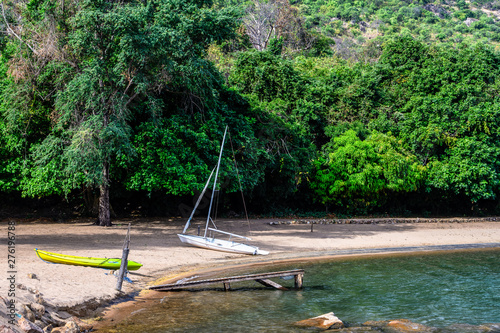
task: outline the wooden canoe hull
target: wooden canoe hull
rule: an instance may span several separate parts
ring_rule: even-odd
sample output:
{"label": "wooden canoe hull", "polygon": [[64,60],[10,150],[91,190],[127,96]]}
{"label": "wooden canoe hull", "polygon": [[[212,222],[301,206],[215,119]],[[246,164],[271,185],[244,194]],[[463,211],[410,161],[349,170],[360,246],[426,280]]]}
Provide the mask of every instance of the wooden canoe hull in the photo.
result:
{"label": "wooden canoe hull", "polygon": [[261,250],[256,247],[240,243],[216,238],[182,234],[178,234],[179,239],[184,243],[195,246],[203,248],[226,252],[246,254],[253,255],[266,255],[270,253],[267,251]]}
{"label": "wooden canoe hull", "polygon": [[[121,259],[117,258],[102,258],[88,257],[74,256],[62,254],[54,253],[46,251],[35,249],[38,256],[43,260],[52,263],[71,265],[92,267],[101,268],[112,270],[116,270],[120,269]],[[130,271],[137,270],[143,265],[134,261],[128,260],[127,265],[127,269]]]}

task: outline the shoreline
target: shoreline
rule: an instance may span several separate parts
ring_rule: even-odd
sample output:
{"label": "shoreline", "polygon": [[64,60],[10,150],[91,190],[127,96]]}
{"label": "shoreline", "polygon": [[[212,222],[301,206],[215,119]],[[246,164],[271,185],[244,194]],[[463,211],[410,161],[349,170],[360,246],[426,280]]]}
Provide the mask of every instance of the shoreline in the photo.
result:
{"label": "shoreline", "polygon": [[[423,219],[409,223],[407,219],[349,219],[326,224],[324,219],[303,220],[268,219],[252,220],[250,236],[254,239],[251,243],[271,252],[270,256],[250,256],[226,253],[185,246],[176,238],[184,223],[183,219],[149,218],[115,220],[113,228],[94,227],[90,218],[61,223],[16,220],[16,258],[18,265],[16,278],[18,303],[31,303],[37,294],[42,296],[46,309],[68,317],[97,317],[113,308],[118,300],[122,307],[132,295],[136,295],[132,302],[142,302],[141,291],[155,281],[160,281],[216,268],[223,270],[225,266],[246,265],[268,265],[285,260],[299,261],[314,257],[357,255],[374,255],[381,251],[416,250],[421,249],[425,251],[456,250],[465,247],[481,246],[500,247],[500,225],[498,217],[480,219],[455,218],[445,219]],[[136,284],[124,283],[123,293],[115,291],[116,278],[106,275],[103,270],[84,267],[47,264],[36,257],[34,248],[65,254],[98,257],[121,257],[121,250],[128,223],[132,225],[130,259],[142,263],[143,267],[129,276]],[[227,219],[217,223],[221,229],[240,234],[249,234],[247,221]],[[7,236],[7,219],[2,222],[2,237]],[[0,289],[2,296],[6,294],[6,288],[2,285]],[[93,323],[100,328],[104,322]],[[194,229],[201,222],[194,222]],[[31,273],[37,278],[28,278]],[[19,289],[20,284],[27,289]],[[310,231],[314,224],[314,232]]]}

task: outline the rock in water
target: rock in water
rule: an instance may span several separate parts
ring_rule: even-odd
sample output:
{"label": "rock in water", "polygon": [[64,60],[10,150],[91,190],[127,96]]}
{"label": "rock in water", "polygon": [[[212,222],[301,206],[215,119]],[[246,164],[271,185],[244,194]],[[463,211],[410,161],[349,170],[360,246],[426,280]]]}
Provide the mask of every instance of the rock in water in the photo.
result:
{"label": "rock in water", "polygon": [[428,327],[421,324],[416,323],[409,321],[411,320],[404,319],[401,319],[397,320],[392,320],[388,322],[388,327],[395,329],[399,332],[428,332],[432,329]]}
{"label": "rock in water", "polygon": [[331,312],[319,316],[299,321],[295,323],[296,326],[307,327],[314,327],[322,329],[335,329],[344,328],[344,324],[339,318],[335,316],[333,312]]}
{"label": "rock in water", "polygon": [[405,319],[399,319],[397,320],[375,321],[369,321],[362,324],[365,326],[370,326],[382,329],[384,332],[393,333],[409,333],[413,332],[424,333],[429,333],[434,331],[434,329],[421,324],[415,323],[409,320]]}

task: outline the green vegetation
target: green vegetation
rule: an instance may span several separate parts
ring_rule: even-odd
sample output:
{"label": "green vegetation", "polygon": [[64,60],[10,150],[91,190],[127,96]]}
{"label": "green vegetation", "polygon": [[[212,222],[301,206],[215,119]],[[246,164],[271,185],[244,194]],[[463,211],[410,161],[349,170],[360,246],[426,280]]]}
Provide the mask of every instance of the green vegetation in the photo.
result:
{"label": "green vegetation", "polygon": [[191,203],[193,195],[201,190],[215,163],[225,125],[230,127],[231,142],[224,157],[222,213],[241,210],[238,175],[251,213],[260,215],[313,214],[324,212],[341,214],[496,214],[500,212],[500,6],[497,1],[417,1],[277,0],[240,2],[199,0],[109,1],[12,1],[2,3],[0,46],[0,196],[22,200],[50,198],[56,202],[70,202],[82,213],[96,216],[101,225],[110,225],[111,213],[180,214]]}

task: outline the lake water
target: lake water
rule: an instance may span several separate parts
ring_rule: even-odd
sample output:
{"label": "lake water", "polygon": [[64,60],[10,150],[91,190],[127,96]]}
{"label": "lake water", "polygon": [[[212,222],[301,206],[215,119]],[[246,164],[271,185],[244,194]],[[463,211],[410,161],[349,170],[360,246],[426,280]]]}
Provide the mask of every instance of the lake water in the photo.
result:
{"label": "lake water", "polygon": [[[474,325],[500,322],[500,249],[491,250],[438,253],[343,259],[267,267],[265,271],[301,268],[306,270],[304,277],[304,288],[300,290],[281,291],[270,289],[253,282],[233,283],[231,292],[223,292],[221,286],[189,291],[160,293],[157,305],[142,310],[108,332],[283,332],[308,332],[306,329],[294,327],[293,322],[333,311],[340,319],[352,326],[370,320],[408,319],[414,322],[438,328],[460,323]],[[293,279],[289,281],[280,280],[281,285],[293,287]],[[255,273],[259,271],[253,270],[238,273]]]}

